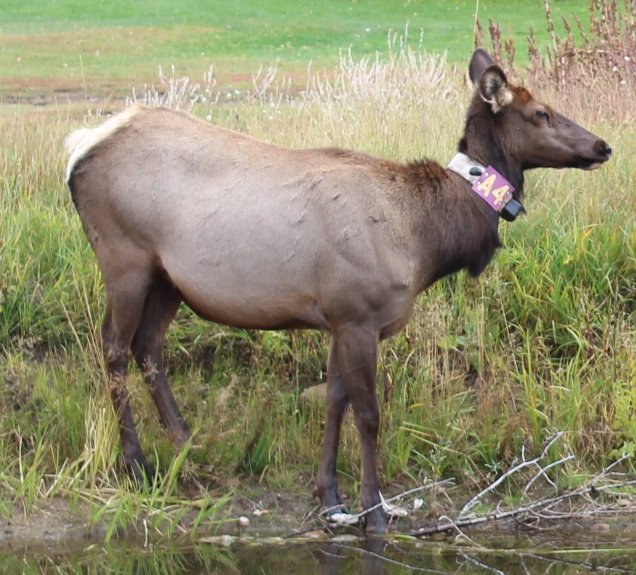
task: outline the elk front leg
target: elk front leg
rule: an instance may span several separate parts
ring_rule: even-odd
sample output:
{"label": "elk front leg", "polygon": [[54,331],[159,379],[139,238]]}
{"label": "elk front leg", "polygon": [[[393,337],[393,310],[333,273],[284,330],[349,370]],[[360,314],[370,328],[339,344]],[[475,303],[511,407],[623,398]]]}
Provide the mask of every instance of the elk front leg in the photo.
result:
{"label": "elk front leg", "polygon": [[388,525],[387,517],[380,503],[380,487],[377,466],[377,439],[379,427],[379,412],[376,394],[376,380],[378,336],[376,331],[356,326],[340,329],[335,335],[335,352],[341,376],[348,398],[351,403],[360,439],[361,455],[361,498],[364,509],[376,508],[366,515],[366,531],[370,533],[385,533]]}

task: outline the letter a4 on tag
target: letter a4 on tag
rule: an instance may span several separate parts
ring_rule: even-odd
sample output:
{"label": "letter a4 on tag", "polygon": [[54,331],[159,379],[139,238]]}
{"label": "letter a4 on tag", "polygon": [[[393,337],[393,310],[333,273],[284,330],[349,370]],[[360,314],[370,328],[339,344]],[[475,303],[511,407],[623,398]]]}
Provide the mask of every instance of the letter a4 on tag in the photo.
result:
{"label": "letter a4 on tag", "polygon": [[496,170],[492,166],[488,166],[484,172],[472,186],[472,190],[485,200],[489,204],[493,210],[500,212],[507,203],[512,197],[514,189],[510,183]]}

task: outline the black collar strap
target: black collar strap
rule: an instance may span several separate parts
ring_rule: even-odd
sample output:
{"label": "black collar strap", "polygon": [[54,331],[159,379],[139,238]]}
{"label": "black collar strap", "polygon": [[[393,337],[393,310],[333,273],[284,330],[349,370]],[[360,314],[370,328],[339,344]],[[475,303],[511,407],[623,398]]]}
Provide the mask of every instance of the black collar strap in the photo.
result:
{"label": "black collar strap", "polygon": [[486,167],[462,153],[457,153],[449,163],[448,168],[472,184],[471,189],[496,212],[507,221],[514,221],[524,209],[520,202],[513,198],[513,193],[515,189],[496,169],[491,166]]}

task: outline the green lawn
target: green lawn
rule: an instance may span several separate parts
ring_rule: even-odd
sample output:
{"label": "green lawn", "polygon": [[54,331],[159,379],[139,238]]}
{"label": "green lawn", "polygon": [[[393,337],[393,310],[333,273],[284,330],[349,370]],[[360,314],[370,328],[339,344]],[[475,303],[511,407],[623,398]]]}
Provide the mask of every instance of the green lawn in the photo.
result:
{"label": "green lawn", "polygon": [[[500,22],[505,36],[515,38],[518,55],[525,56],[527,31],[533,26],[543,44],[548,41],[543,3],[539,0],[512,3],[504,0],[434,2],[426,0],[335,0],[303,2],[292,0],[249,0],[188,2],[178,3],[166,0],[151,0],[141,3],[95,0],[84,2],[76,0],[6,0],[0,2],[0,91],[4,94],[83,90],[104,93],[154,80],[159,65],[168,70],[173,64],[178,74],[199,78],[212,64],[220,79],[231,83],[244,81],[263,64],[277,63],[284,72],[304,72],[309,62],[316,66],[330,66],[337,62],[340,52],[351,48],[355,57],[388,51],[388,32],[404,33],[408,26],[411,43],[416,46],[422,34],[422,49],[433,52],[447,52],[449,60],[465,62],[472,48],[475,13],[486,28],[490,19]],[[552,12],[560,25],[560,15],[586,14],[588,0],[563,0],[553,3]]]}

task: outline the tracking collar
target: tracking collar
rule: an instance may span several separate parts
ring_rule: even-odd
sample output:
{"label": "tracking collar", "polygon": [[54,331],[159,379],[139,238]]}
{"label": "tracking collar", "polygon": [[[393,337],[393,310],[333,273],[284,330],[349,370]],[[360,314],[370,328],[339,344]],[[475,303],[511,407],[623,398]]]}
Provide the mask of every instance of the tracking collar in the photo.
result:
{"label": "tracking collar", "polygon": [[452,158],[447,168],[456,173],[472,184],[472,190],[506,221],[514,221],[521,212],[525,211],[521,203],[513,197],[514,187],[492,166],[484,166],[463,153],[459,152]]}

